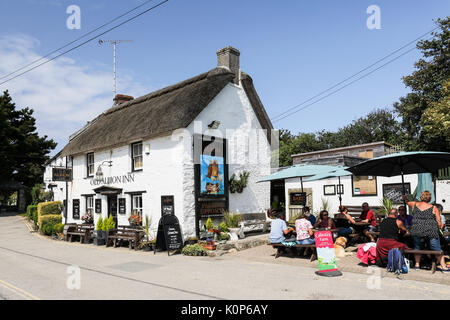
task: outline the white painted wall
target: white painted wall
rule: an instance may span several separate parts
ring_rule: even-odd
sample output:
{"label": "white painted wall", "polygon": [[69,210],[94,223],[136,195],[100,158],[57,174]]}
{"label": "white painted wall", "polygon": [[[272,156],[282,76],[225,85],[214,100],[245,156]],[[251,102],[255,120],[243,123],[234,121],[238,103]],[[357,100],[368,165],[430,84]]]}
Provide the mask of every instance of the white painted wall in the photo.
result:
{"label": "white painted wall", "polygon": [[[94,151],[95,171],[103,161],[112,161],[112,166],[102,165],[103,178],[134,174],[134,182],[108,184],[113,187],[122,188],[122,194],[117,197],[126,199],[126,214],[118,214],[118,225],[127,225],[131,210],[131,196],[124,192],[146,191],[142,194],[143,202],[143,214],[152,217],[152,230],[156,235],[157,225],[161,215],[161,195],[174,195],[175,205],[175,213],[180,222],[184,239],[195,235],[195,219],[194,176],[192,136],[195,129],[206,134],[226,136],[229,129],[240,129],[239,137],[244,136],[253,129],[262,129],[243,89],[233,84],[228,84],[185,130],[178,130],[170,135],[143,141],[143,171],[132,172],[131,155],[131,143],[137,141],[131,141],[126,145],[108,150]],[[270,174],[270,147],[266,137],[262,135],[245,147],[235,147],[230,138],[231,148],[236,150],[236,161],[229,168],[229,175],[244,169],[250,172],[248,185],[241,194],[230,194],[230,210],[242,213],[253,213],[268,209],[270,205],[270,184],[255,182]],[[73,179],[69,186],[68,216],[67,223],[73,222],[82,223],[72,218],[72,199],[80,199],[80,217],[86,213],[86,199],[82,194],[94,194],[93,189],[101,185],[91,185],[93,177],[87,177],[86,154],[73,157]],[[106,196],[95,195],[94,199],[102,199],[102,218],[108,217]],[[218,131],[207,131],[207,125],[217,119],[221,122]],[[150,153],[145,155],[145,145],[150,144]],[[100,215],[94,213],[95,225]],[[249,162],[245,161],[248,156],[253,160]]]}
{"label": "white painted wall", "polygon": [[443,207],[443,212],[448,213],[450,213],[450,180],[437,180],[436,183],[436,203],[440,203]]}
{"label": "white painted wall", "polygon": [[[339,179],[344,186],[344,192],[342,195],[342,204],[352,206],[360,206],[363,202],[367,202],[371,206],[380,206],[383,198],[383,184],[401,183],[401,176],[387,177],[377,176],[377,196],[352,196],[352,181],[351,176],[344,176]],[[303,183],[303,188],[312,188],[313,199],[312,210],[315,215],[318,215],[322,208],[322,198],[329,201],[330,214],[332,215],[338,212],[339,202],[338,195],[324,196],[323,185],[336,185],[337,190],[338,178],[334,178],[312,181]],[[301,188],[301,186],[299,178],[291,178],[285,180],[285,186],[286,206],[288,209],[289,203],[289,189]],[[404,177],[405,183],[410,183],[411,187],[411,192],[413,192],[417,185],[418,180],[416,174],[406,175]]]}

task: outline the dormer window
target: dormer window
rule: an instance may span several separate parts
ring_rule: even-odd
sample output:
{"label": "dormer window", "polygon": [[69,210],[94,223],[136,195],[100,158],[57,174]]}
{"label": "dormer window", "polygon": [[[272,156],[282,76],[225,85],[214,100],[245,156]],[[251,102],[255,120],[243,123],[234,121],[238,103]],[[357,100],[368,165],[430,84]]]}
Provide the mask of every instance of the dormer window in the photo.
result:
{"label": "dormer window", "polygon": [[131,145],[132,157],[132,171],[139,171],[143,169],[143,155],[142,157],[143,151],[143,146],[142,142],[136,142],[138,143],[134,143]]}

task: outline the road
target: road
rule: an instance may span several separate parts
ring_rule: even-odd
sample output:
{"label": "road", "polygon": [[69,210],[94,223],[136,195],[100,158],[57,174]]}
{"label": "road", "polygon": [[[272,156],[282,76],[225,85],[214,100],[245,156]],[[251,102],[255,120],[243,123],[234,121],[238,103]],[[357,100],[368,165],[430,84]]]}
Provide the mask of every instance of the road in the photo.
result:
{"label": "road", "polygon": [[308,300],[325,299],[446,299],[450,296],[450,286],[445,285],[381,277],[375,274],[360,274],[345,272],[343,276],[335,278],[320,277],[314,274],[315,269],[293,265],[280,264],[275,260],[271,262],[253,261],[241,258],[236,254],[228,254],[217,258],[205,257],[191,257],[176,255],[168,257],[166,253],[131,251],[126,248],[108,248],[53,240],[29,232],[20,216],[0,216],[0,299],[12,300],[21,299],[34,300],[43,299],[109,299],[177,299],[212,300],[216,299],[237,300],[279,299],[283,300],[294,299]]}

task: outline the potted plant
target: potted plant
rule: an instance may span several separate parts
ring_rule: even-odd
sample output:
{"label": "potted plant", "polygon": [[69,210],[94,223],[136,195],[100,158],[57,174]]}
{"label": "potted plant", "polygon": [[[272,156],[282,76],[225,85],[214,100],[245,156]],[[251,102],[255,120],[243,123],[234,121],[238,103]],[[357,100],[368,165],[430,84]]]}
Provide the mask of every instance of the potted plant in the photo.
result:
{"label": "potted plant", "polygon": [[237,240],[238,238],[238,234],[240,230],[239,226],[239,222],[242,220],[242,216],[239,214],[235,213],[225,212],[224,216],[225,218],[225,222],[231,234],[232,241],[233,240]]}
{"label": "potted plant", "polygon": [[105,243],[107,243],[108,239],[109,232],[114,229],[116,228],[116,226],[111,214],[110,214],[108,218],[103,221],[102,232],[103,230],[104,235]]}
{"label": "potted plant", "polygon": [[130,226],[134,227],[141,226],[142,220],[142,216],[141,216],[137,214],[132,214],[128,219]]}
{"label": "potted plant", "polygon": [[[102,216],[100,216],[97,222],[96,231],[97,236],[94,240],[94,244],[97,245],[104,245],[105,243],[105,239],[104,235],[103,226],[104,222]],[[106,219],[105,220],[106,222]]]}
{"label": "potted plant", "polygon": [[82,216],[81,220],[82,220],[84,224],[92,224],[94,220],[90,209],[86,212],[86,214]]}
{"label": "potted plant", "polygon": [[145,232],[145,240],[141,242],[141,243],[140,247],[144,250],[142,251],[151,251],[152,249],[152,242],[150,238],[151,222],[151,218],[149,218],[146,214],[145,219],[145,225],[141,227]]}

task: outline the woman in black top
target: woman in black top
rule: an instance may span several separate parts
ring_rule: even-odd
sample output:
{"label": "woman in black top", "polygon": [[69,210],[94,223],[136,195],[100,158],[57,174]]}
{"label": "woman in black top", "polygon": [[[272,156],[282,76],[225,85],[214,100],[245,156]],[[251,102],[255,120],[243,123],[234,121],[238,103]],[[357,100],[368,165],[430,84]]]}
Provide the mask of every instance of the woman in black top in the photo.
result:
{"label": "woman in black top", "polygon": [[384,219],[379,226],[380,230],[380,234],[377,242],[376,251],[376,259],[377,263],[385,265],[387,261],[388,251],[394,248],[398,248],[401,250],[409,249],[406,245],[398,241],[400,231],[408,235],[408,232],[404,225],[402,221],[397,219],[398,214],[397,209],[391,209],[389,212],[388,217]]}

